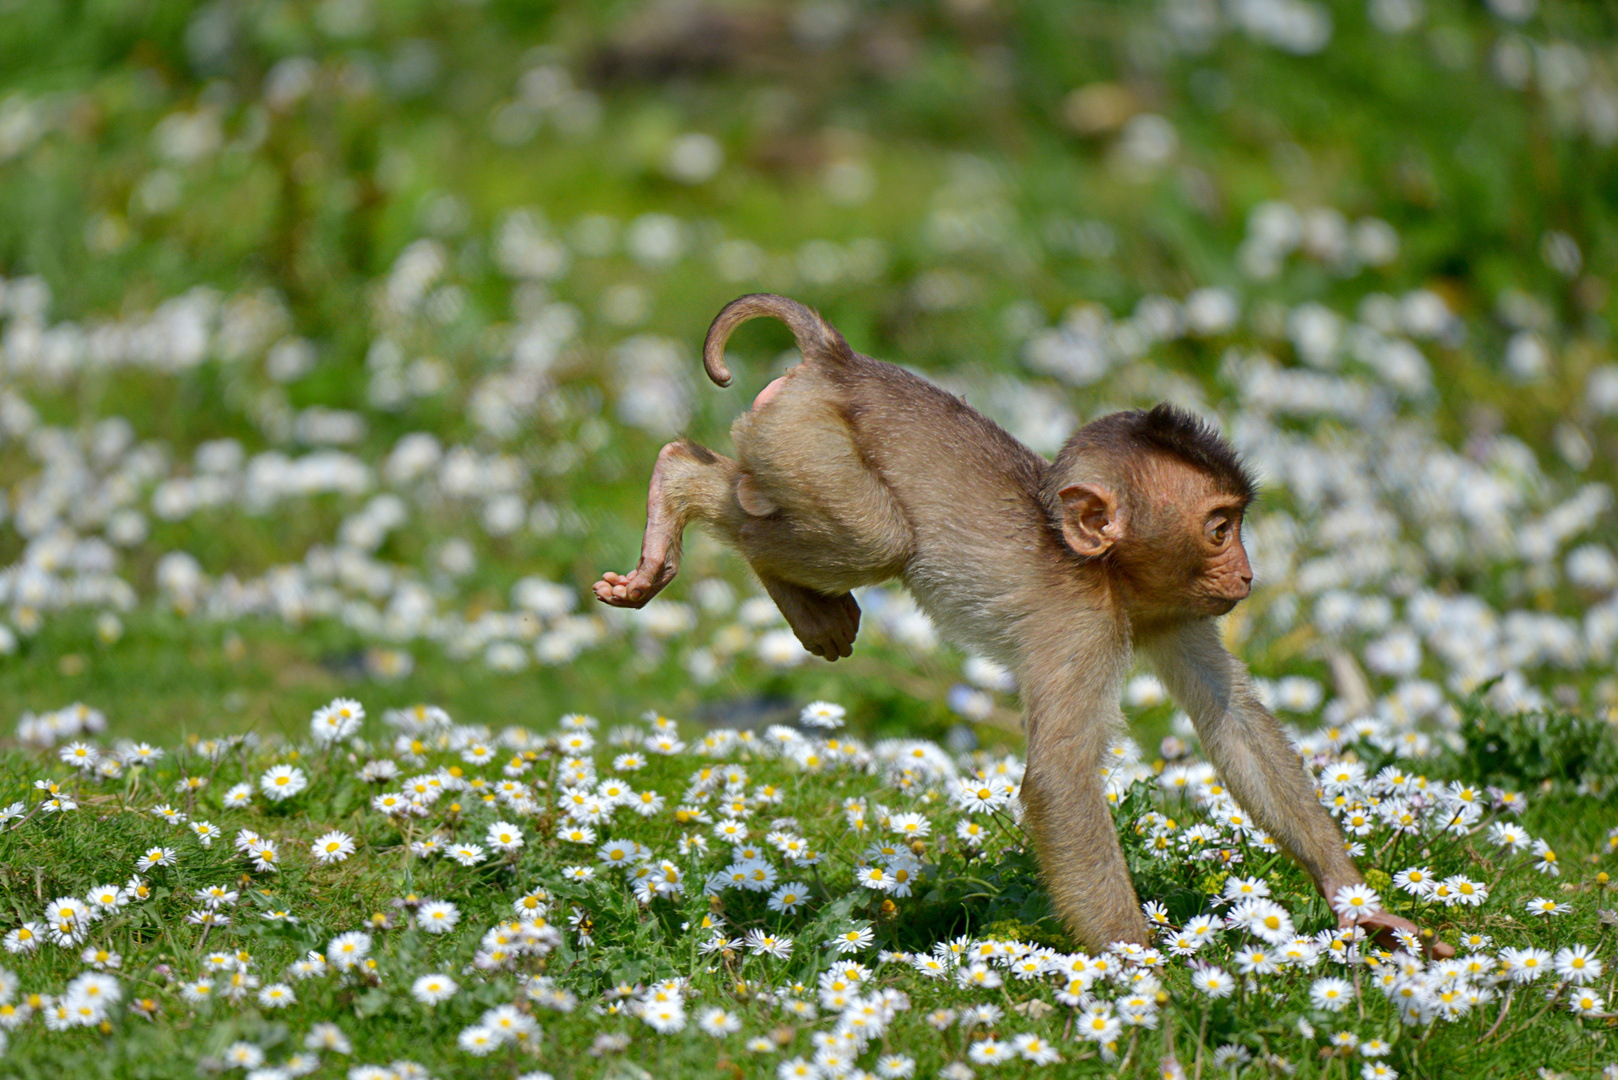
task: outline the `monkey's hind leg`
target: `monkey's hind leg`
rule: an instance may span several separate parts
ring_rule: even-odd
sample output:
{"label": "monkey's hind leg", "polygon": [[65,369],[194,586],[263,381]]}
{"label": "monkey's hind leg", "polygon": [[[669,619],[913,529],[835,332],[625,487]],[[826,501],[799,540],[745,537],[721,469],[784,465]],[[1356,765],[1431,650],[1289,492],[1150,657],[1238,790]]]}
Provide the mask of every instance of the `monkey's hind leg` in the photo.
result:
{"label": "monkey's hind leg", "polygon": [[860,608],[851,594],[846,592],[836,596],[830,596],[760,573],[760,581],[783,615],[804,648],[812,654],[831,661],[850,656],[860,621]]}
{"label": "monkey's hind leg", "polygon": [[751,410],[733,423],[732,434],[737,450],[736,504],[743,513],[734,519],[733,538],[807,652],[831,661],[850,656],[860,621],[860,609],[849,590],[900,576],[915,544],[911,527],[894,495],[863,453],[842,401],[847,392],[806,363],[766,386]]}
{"label": "monkey's hind leg", "polygon": [[639,563],[628,575],[609,571],[592,587],[597,598],[610,606],[640,608],[677,576],[684,529],[694,519],[714,521],[723,520],[735,481],[736,463],[684,438],[663,447],[658,456],[649,485],[646,524]]}

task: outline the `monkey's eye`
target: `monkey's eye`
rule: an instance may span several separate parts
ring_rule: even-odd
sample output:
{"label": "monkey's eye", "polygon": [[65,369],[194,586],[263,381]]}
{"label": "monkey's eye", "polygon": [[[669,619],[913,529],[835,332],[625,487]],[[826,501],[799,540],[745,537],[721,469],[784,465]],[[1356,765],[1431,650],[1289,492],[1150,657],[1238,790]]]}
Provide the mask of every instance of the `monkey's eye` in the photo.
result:
{"label": "monkey's eye", "polygon": [[1229,538],[1231,531],[1231,524],[1228,519],[1218,518],[1209,522],[1207,528],[1207,534],[1210,541],[1216,546],[1223,546]]}

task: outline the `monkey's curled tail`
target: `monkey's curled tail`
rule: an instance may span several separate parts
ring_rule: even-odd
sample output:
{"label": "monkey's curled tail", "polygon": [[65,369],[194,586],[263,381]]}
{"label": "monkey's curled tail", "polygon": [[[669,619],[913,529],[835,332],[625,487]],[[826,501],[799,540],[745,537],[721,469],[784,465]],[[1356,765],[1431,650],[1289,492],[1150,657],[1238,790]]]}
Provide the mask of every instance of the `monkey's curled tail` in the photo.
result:
{"label": "monkey's curled tail", "polygon": [[775,294],[749,294],[732,301],[723,308],[709,328],[703,348],[704,367],[711,380],[721,387],[729,386],[733,375],[722,359],[725,343],[735,327],[748,320],[763,316],[774,317],[785,323],[792,332],[805,359],[816,359],[839,363],[851,360],[854,355],[839,332],[831,326],[815,311],[796,301]]}

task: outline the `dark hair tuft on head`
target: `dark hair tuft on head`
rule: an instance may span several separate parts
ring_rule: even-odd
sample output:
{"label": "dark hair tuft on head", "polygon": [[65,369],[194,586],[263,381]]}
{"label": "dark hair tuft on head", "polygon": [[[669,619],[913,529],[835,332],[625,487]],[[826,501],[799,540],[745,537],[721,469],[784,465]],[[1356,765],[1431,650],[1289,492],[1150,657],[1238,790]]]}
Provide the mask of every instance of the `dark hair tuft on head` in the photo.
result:
{"label": "dark hair tuft on head", "polygon": [[1148,411],[1134,413],[1133,435],[1141,444],[1182,459],[1199,468],[1232,494],[1250,503],[1256,495],[1256,486],[1252,477],[1233,448],[1206,422],[1195,414],[1165,402],[1158,404]]}
{"label": "dark hair tuft on head", "polygon": [[1214,428],[1195,414],[1164,402],[1148,410],[1131,410],[1112,413],[1096,419],[1077,431],[1062,449],[1048,476],[1044,497],[1051,506],[1058,486],[1066,482],[1073,462],[1088,459],[1124,465],[1145,454],[1156,454],[1179,460],[1208,476],[1220,489],[1248,504],[1256,497],[1256,484],[1233,448]]}

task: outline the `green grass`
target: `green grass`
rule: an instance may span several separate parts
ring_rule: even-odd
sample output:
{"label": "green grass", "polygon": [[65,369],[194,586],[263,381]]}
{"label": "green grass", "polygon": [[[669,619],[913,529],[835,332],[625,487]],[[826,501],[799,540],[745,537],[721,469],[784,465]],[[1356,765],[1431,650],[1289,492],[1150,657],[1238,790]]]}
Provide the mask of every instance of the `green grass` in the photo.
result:
{"label": "green grass", "polygon": [[[642,819],[621,806],[597,835],[636,841],[682,868],[684,894],[639,904],[619,875],[600,866],[594,883],[568,883],[563,866],[595,863],[593,847],[563,841],[555,743],[533,742],[524,781],[550,780],[536,814],[520,819],[525,846],[466,868],[444,858],[412,858],[405,844],[433,833],[474,841],[509,808],[484,804],[475,791],[446,794],[424,818],[395,822],[367,808],[369,794],[395,785],[363,782],[357,767],[380,749],[363,745],[228,752],[216,765],[195,742],[111,781],[66,780],[79,809],[51,816],[35,812],[0,835],[0,908],[14,925],[38,917],[46,901],[126,880],[142,852],[164,844],[177,850],[176,864],[147,872],[151,895],[94,924],[88,942],[121,955],[124,993],[154,1003],[151,1019],[114,1010],[101,1030],[47,1031],[36,1021],[14,1036],[6,1063],[17,1075],[160,1076],[176,1059],[216,1057],[239,1039],[284,1058],[315,1023],[334,1019],[354,1042],[352,1063],[415,1059],[439,1076],[475,1068],[547,1069],[559,1076],[596,1075],[589,1049],[599,1034],[628,1034],[629,1058],[662,1076],[701,1072],[718,1053],[752,1075],[794,1055],[812,1056],[809,1036],[832,1025],[790,1020],[772,996],[814,998],[814,981],[836,962],[827,941],[850,925],[873,927],[871,988],[903,991],[912,1004],[858,1057],[869,1068],[878,1050],[911,1054],[926,1075],[963,1054],[971,1041],[952,1027],[940,1040],[921,1019],[933,1009],[997,1003],[1006,1014],[986,1027],[1004,1040],[1028,1031],[1051,1041],[1068,1061],[1061,1075],[1113,1075],[1086,1042],[1063,1038],[1067,1010],[1023,1016],[1011,1006],[1051,996],[1051,977],[975,991],[925,979],[895,958],[876,964],[878,951],[921,952],[960,935],[1073,949],[1053,919],[1018,830],[1004,815],[975,818],[989,829],[981,854],[958,842],[943,782],[923,779],[905,791],[853,763],[814,772],[741,745],[708,757],[654,755],[625,781],[669,798],[664,812]],[[1295,1063],[1301,1076],[1339,1076],[1343,1061],[1321,1047],[1338,1030],[1392,1043],[1391,1065],[1410,1075],[1454,1076],[1471,1070],[1584,1069],[1605,1064],[1611,1045],[1606,1019],[1576,1020],[1530,987],[1454,1021],[1404,1027],[1370,983],[1375,969],[1319,968],[1270,976],[1211,1004],[1190,986],[1191,965],[1171,958],[1164,969],[1162,1027],[1119,1039],[1138,1076],[1171,1045],[1185,1065],[1229,1042]],[[1469,932],[1489,935],[1488,956],[1507,946],[1595,945],[1605,936],[1594,909],[1608,901],[1587,856],[1605,855],[1607,806],[1587,798],[1559,804],[1532,798],[1523,826],[1559,839],[1560,879],[1535,873],[1533,856],[1502,857],[1483,837],[1491,812],[1466,836],[1395,839],[1380,828],[1365,840],[1389,871],[1419,861],[1439,874],[1466,873],[1493,889],[1483,909],[1416,903],[1371,873],[1390,905],[1458,943]],[[680,795],[697,769],[723,770],[729,761],[744,768],[746,793],[774,784],[782,802],[753,805],[739,817],[758,841],[782,818],[825,856],[816,868],[780,866],[781,878],[809,882],[810,900],[791,915],[767,911],[762,894],[728,890],[709,900],[701,880],[732,857],[719,841],[709,855],[675,853],[679,836],[713,835],[709,826],[676,820],[675,805],[703,806],[716,821],[722,795]],[[1161,901],[1175,926],[1208,907],[1231,871],[1259,875],[1307,933],[1329,925],[1329,912],[1297,869],[1246,844],[1223,841],[1236,864],[1216,859],[1188,875],[1182,857],[1153,858],[1139,824],[1150,809],[1170,814],[1182,831],[1208,814],[1178,795],[1164,802],[1149,782],[1130,789],[1116,813],[1141,896]],[[298,1003],[284,1009],[185,1002],[179,985],[202,976],[209,952],[241,952],[263,985],[340,933],[369,927],[374,967],[291,983]],[[526,977],[543,974],[581,1000],[573,1012],[533,1008],[545,1031],[529,1053],[511,1045],[481,1064],[455,1048],[455,1036],[493,1006],[515,1000]],[[889,813],[920,811],[933,830],[915,849],[928,870],[913,895],[888,902],[851,880],[861,850],[887,835],[878,803]],[[511,901],[535,887],[546,891],[561,943],[502,972],[466,969],[484,929],[511,917]],[[692,1026],[664,1037],[612,1006],[613,987],[686,977]],[[269,763],[292,761],[309,773],[310,787],[287,801],[229,810],[220,801],[230,784],[255,781]],[[74,949],[45,944],[34,954],[11,958],[25,995],[55,992],[82,968]],[[733,938],[755,928],[794,938],[789,959],[756,957],[740,946],[702,957],[703,919],[722,918]],[[448,899],[460,908],[460,925],[442,936],[414,929],[398,897]],[[240,891],[228,927],[188,925],[194,890],[218,883]],[[38,805],[30,781],[65,771],[45,756],[9,752],[6,795]],[[1337,971],[1360,983],[1358,1003],[1335,1015],[1309,1006],[1309,983]],[[247,827],[279,844],[278,873],[255,872],[229,839]],[[210,848],[147,812],[160,802],[213,824],[225,835]],[[345,861],[323,866],[308,854],[308,841],[332,828],[354,836],[358,851]],[[428,1009],[409,997],[413,979],[437,970],[462,986],[450,1001]],[[500,771],[439,750],[414,766],[496,783]],[[714,1005],[736,1012],[743,1029],[718,1041],[694,1029],[697,1013]],[[1542,922],[1521,912],[1527,898],[1546,895],[1571,903],[1573,913]],[[1231,932],[1197,958],[1227,966],[1243,935]],[[865,799],[866,834],[845,826],[847,799]],[[207,785],[189,797],[172,792],[181,776],[206,777]],[[767,1053],[743,1051],[743,1040],[764,1034],[775,1042]],[[593,755],[607,777],[615,749],[603,745]],[[286,909],[296,922],[266,922],[264,911]],[[588,916],[588,943],[568,920]],[[326,1069],[348,1063],[328,1053]]]}
{"label": "green grass", "polygon": [[[1605,889],[1617,690],[1610,649],[1471,669],[1427,638],[1415,672],[1367,672],[1365,705],[1351,676],[1382,629],[1322,627],[1320,595],[1339,584],[1408,622],[1413,591],[1483,599],[1493,617],[1448,632],[1483,650],[1513,613],[1598,624],[1611,590],[1572,581],[1570,550],[1618,547],[1610,509],[1558,539],[1549,558],[1490,547],[1473,514],[1483,478],[1505,482],[1508,540],[1533,531],[1585,485],[1618,482],[1618,423],[1587,392],[1613,361],[1618,173],[1604,116],[1614,108],[1613,18],[1601,5],[1544,4],[1522,24],[1458,0],[1431,0],[1407,33],[1379,30],[1366,3],[1331,0],[1329,44],[1295,56],[1226,21],[1200,41],[1178,8],[1113,3],[771,5],[743,0],[694,9],[614,3],[255,0],[233,5],[0,0],[0,643],[0,723],[85,702],[111,717],[110,739],[152,740],[176,756],[82,792],[82,810],[0,831],[0,898],[7,930],[57,897],[127,877],[141,848],[173,833],[148,814],[208,736],[252,731],[265,748],[222,765],[200,802],[215,822],[280,836],[289,864],[273,878],[182,836],[180,864],[153,874],[154,897],[96,928],[124,956],[127,991],[159,1002],[156,1017],[109,1013],[110,1032],[47,1032],[38,1017],[13,1038],[0,1075],[171,1076],[245,1038],[283,1061],[317,1020],[337,1020],[365,1062],[419,1059],[441,1077],[546,1068],[560,1077],[766,1075],[833,1022],[794,1023],[758,994],[824,970],[829,923],[866,917],[886,949],[923,950],[956,934],[1063,946],[1017,830],[1002,822],[983,857],[942,856],[923,889],[885,914],[851,881],[858,848],[835,803],[857,793],[907,809],[914,799],[855,769],[807,777],[771,757],[747,761],[754,780],[783,783],[789,813],[831,853],[806,912],[776,922],[753,894],[718,903],[736,928],[782,925],[799,940],[790,960],[697,955],[700,890],[641,907],[613,880],[567,887],[554,813],[533,814],[521,857],[472,869],[406,858],[398,831],[362,807],[361,753],[304,759],[317,783],[283,808],[223,812],[212,799],[299,745],[311,710],[339,694],[362,698],[373,713],[433,701],[461,724],[551,732],[565,713],[592,713],[608,727],[660,709],[693,741],[716,727],[764,728],[818,698],[844,704],[857,735],[1021,750],[1014,696],[996,691],[983,723],[950,708],[963,657],[910,644],[874,593],[851,661],[780,666],[757,654],[766,626],[695,602],[717,583],[756,593],[737,558],[692,535],[680,581],[642,617],[587,611],[589,582],[634,557],[651,461],[669,433],[626,421],[625,343],[646,334],[674,348],[690,414],[678,427],[714,447],[791,343],[780,328],[750,326],[734,339],[735,392],[703,383],[694,352],[713,313],[742,291],[781,290],[816,306],[862,351],[915,366],[1014,428],[1047,407],[1079,419],[1168,397],[1221,417],[1228,432],[1298,438],[1263,480],[1259,592],[1226,623],[1230,641],[1261,677],[1304,676],[1326,687],[1327,711],[1288,716],[1307,730],[1347,702],[1397,720],[1414,679],[1433,683],[1446,706],[1411,725],[1450,745],[1421,770],[1527,794],[1523,827],[1559,851],[1563,877],[1549,880],[1475,835],[1417,846],[1374,835],[1362,860],[1377,883],[1413,861],[1498,884],[1484,908],[1412,911],[1447,936],[1482,930],[1501,946],[1591,944],[1611,968]],[[1219,1044],[1285,1059],[1302,1077],[1354,1077],[1363,1064],[1320,1051],[1339,1026],[1394,1041],[1393,1067],[1413,1076],[1590,1075],[1614,1058],[1608,1020],[1540,1010],[1539,984],[1462,1021],[1404,1030],[1376,995],[1337,1020],[1307,1009],[1307,977],[1292,974],[1208,1008],[1175,963],[1161,1027],[1137,1040],[1128,1071],[1145,1076],[1167,1040],[1190,1071],[1211,1077]],[[300,457],[292,419],[312,405],[361,413],[366,432],[345,450],[377,473],[405,434],[521,464],[524,507],[548,503],[557,525],[495,536],[479,522],[484,503],[429,479],[245,506],[237,499],[168,521],[153,506],[159,482],[196,476],[193,454],[209,439]],[[1366,298],[1441,295],[1465,333],[1440,341],[1403,333],[1433,370],[1431,395],[1391,398],[1386,416],[1346,420],[1257,406],[1233,374],[1238,358],[1262,351],[1289,373],[1309,368],[1284,326],[1302,303],[1368,324]],[[545,1012],[538,1053],[479,1062],[453,1047],[457,1033],[518,991],[515,976],[462,977],[479,933],[537,885],[592,915],[596,938],[524,962],[580,995],[576,1012]],[[263,980],[413,890],[459,903],[462,926],[442,940],[400,927],[378,933],[378,977],[299,982],[294,1009],[191,1008],[175,990],[223,943],[250,949]],[[1082,386],[1033,370],[1027,338],[1092,303],[1127,337],[1139,302],[1228,287],[1241,315],[1227,333],[1155,339]],[[968,1035],[922,1022],[934,1005],[994,1001],[1008,1009],[995,1031],[1052,1037],[1075,1076],[1107,1071],[1064,1031],[1067,1009],[1042,1018],[1011,1010],[1051,988],[965,992],[883,964],[874,984],[912,994],[883,1042],[928,1076],[967,1051]],[[1255,208],[1270,200],[1392,225],[1398,258],[1349,272],[1295,251],[1268,280],[1247,274],[1240,255]],[[190,553],[212,583],[287,574],[335,589],[334,614],[290,618],[177,606],[156,577],[169,553]],[[220,302],[201,362],[177,371],[88,363],[77,332],[133,331],[198,287]],[[105,500],[141,510],[149,534],[115,550],[114,569],[135,600],[31,604],[10,591],[37,572],[59,575],[65,540],[111,536]],[[532,405],[509,430],[486,430],[472,405],[482,379],[512,372],[511,340],[550,302],[578,315]],[[657,1035],[604,991],[690,975],[693,1012],[721,1003],[742,1012],[743,1036]],[[1185,920],[1204,908],[1219,874],[1144,854],[1137,798],[1118,811],[1139,889]],[[571,252],[566,272],[541,284],[518,281],[496,259],[499,223],[525,207]],[[348,577],[313,571],[376,493],[401,496],[407,515]],[[580,623],[554,617],[476,637],[480,619],[511,613],[513,585],[532,575],[578,593]],[[379,342],[444,374],[441,389],[386,406],[371,398]],[[404,252],[425,238],[439,245],[444,272],[408,311],[381,302]],[[235,925],[207,936],[184,922],[190,888],[229,880],[244,889]],[[1168,163],[1138,171],[1123,161],[1128,119],[1145,112],[1167,119],[1178,143]],[[442,632],[366,629],[400,580],[425,589]],[[25,367],[28,277],[51,291],[37,325],[76,359],[54,375]],[[670,264],[636,260],[622,238],[647,213],[677,218],[686,250]],[[545,67],[562,103],[535,107],[531,137],[496,139],[495,119]],[[25,993],[56,993],[82,969],[76,949],[12,959]],[[683,184],[665,166],[675,138],[712,135],[725,159],[711,179]],[[1469,696],[1507,666],[1558,707],[1521,714]],[[817,277],[802,256],[814,242],[883,253],[869,272]],[[1284,860],[1266,870],[1276,894],[1312,930],[1329,916]],[[0,798],[37,798],[29,782],[66,769],[13,745]],[[1512,375],[1504,358],[1520,322],[1542,336],[1550,361],[1539,378]],[[463,984],[459,996],[431,1011],[408,997],[408,979],[437,965]],[[313,865],[305,842],[331,826],[355,832],[361,851],[340,866]],[[669,856],[686,825],[620,814],[616,828]],[[567,662],[537,663],[533,637],[569,628],[597,638]],[[314,368],[283,383],[265,356],[289,335],[313,347]],[[1071,122],[1074,91],[1098,86],[1123,111],[1081,130]],[[1143,747],[1179,730],[1169,705],[1128,709]],[[236,357],[221,332],[251,297],[270,314]],[[696,762],[659,758],[634,780],[675,796]],[[1345,473],[1318,494],[1286,468],[1315,451]],[[760,266],[727,278],[719,257],[728,238],[758,245]],[[587,215],[610,215],[618,240],[592,255],[576,229]],[[110,418],[127,419],[140,454],[94,452]],[[1327,369],[1349,391],[1387,389],[1358,358]],[[1479,470],[1447,504],[1426,482],[1464,463]],[[1540,923],[1522,910],[1538,894],[1570,902],[1571,913]],[[839,163],[870,179],[863,200],[826,182]],[[642,317],[615,322],[604,298],[640,290]],[[300,914],[296,926],[263,923],[249,907],[274,900]],[[474,565],[454,576],[439,561],[448,541],[467,543]],[[692,604],[689,628],[652,632],[673,601]],[[468,834],[488,813],[446,814],[422,821]],[[1553,231],[1577,243],[1577,269],[1553,266]],[[589,1054],[597,1034],[630,1034],[627,1053]],[[490,644],[519,646],[520,671],[491,666]],[[1526,49],[1530,81],[1516,87],[1499,73]],[[306,59],[306,93],[271,91]],[[749,1055],[743,1037],[780,1035],[785,1046]],[[936,834],[952,834],[954,813],[928,803]]]}

